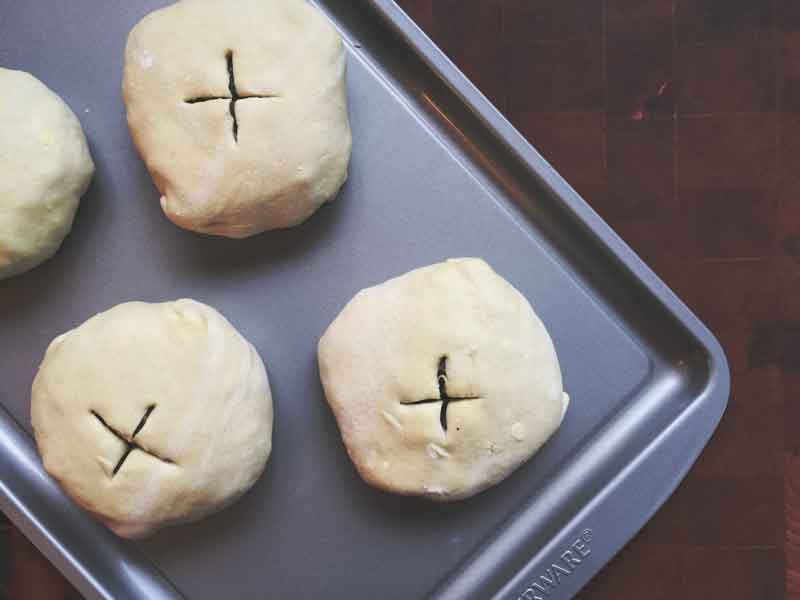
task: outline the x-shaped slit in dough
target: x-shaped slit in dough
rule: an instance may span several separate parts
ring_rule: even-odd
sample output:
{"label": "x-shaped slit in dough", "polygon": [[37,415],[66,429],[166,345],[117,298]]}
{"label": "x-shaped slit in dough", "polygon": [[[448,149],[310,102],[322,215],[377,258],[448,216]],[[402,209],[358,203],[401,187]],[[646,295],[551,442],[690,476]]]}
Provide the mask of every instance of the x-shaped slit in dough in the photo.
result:
{"label": "x-shaped slit in dough", "polygon": [[125,435],[109,425],[98,413],[92,410],[91,413],[106,429],[126,445],[126,449],[116,464],[112,472],[112,477],[116,475],[132,451],[137,450],[141,451],[153,457],[162,462],[170,464],[176,464],[172,460],[162,457],[143,447],[133,440],[142,429],[157,405],[152,405],[147,407],[145,414],[140,420],[130,437]]}
{"label": "x-shaped slit in dough", "polygon": [[238,143],[238,132],[239,126],[236,111],[236,103],[241,100],[256,98],[265,99],[276,98],[280,96],[272,94],[245,94],[243,95],[239,93],[236,85],[233,58],[233,52],[229,50],[226,54],[226,58],[229,81],[229,96],[202,96],[186,99],[185,103],[192,104],[220,100],[229,100],[229,111],[233,120],[233,133],[234,141]]}
{"label": "x-shaped slit in dough", "polygon": [[437,373],[437,379],[439,390],[439,397],[414,401],[401,402],[405,405],[417,405],[434,403],[438,402],[442,403],[440,414],[440,423],[445,433],[447,430],[447,407],[452,402],[456,402],[481,399],[479,396],[450,396],[447,391],[447,374],[446,370],[447,364],[447,356],[442,356],[439,361]]}

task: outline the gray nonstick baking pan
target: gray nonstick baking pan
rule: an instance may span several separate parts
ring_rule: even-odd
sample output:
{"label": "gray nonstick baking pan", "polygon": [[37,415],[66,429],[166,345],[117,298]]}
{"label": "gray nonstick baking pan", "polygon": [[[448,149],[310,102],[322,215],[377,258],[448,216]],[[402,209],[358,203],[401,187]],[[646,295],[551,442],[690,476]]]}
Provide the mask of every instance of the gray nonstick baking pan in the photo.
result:
{"label": "gray nonstick baking pan", "polygon": [[[0,283],[0,435],[0,507],[87,597],[124,598],[364,598],[527,599],[571,597],[635,534],[678,485],[715,428],[728,400],[729,376],[724,353],[705,327],[460,73],[391,0],[320,0],[319,4],[342,31],[348,47],[349,102],[355,144],[350,179],[337,199],[301,227],[238,241],[200,236],[176,228],[162,216],[156,190],[131,144],[120,93],[123,47],[130,27],[165,1],[0,0],[0,65],[32,72],[65,98],[85,125],[98,170],[80,209],[73,232],[55,258],[30,273]],[[563,426],[532,460],[501,484],[465,502],[441,504],[383,494],[362,483],[348,459],[319,383],[314,350],[325,328],[355,292],[416,267],[457,256],[482,256],[529,298],[553,336],[572,403]],[[30,435],[29,387],[49,340],[98,312],[129,299],[159,301],[189,296],[216,306],[255,344],[269,369],[276,408],[274,451],[264,476],[239,503],[197,524],[169,529],[142,543],[120,541],[72,504],[43,471]]]}

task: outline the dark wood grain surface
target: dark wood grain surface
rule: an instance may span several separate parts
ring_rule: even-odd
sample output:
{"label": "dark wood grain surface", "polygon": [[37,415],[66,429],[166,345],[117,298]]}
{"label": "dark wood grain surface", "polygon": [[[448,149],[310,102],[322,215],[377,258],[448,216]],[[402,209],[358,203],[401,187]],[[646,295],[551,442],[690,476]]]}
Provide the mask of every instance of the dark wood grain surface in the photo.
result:
{"label": "dark wood grain surface", "polygon": [[[750,599],[800,598],[800,226],[800,0],[400,0],[401,5],[572,184],[697,313],[721,340],[732,366],[733,390],[729,406],[713,439],[690,474],[660,512],[580,595],[587,599]],[[0,564],[1,592],[17,600],[72,598],[78,596],[15,529],[0,524],[0,560],[11,556],[11,567]]]}

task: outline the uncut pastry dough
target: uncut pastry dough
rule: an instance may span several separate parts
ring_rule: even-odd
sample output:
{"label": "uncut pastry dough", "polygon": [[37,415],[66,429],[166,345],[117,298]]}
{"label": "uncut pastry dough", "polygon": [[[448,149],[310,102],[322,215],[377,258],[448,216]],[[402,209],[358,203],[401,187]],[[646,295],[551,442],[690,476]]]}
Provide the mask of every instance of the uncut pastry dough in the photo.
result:
{"label": "uncut pastry dough", "polygon": [[[538,450],[560,425],[570,399],[563,391],[559,364],[550,337],[524,297],[480,259],[457,259],[419,269],[358,293],[332,323],[319,342],[318,357],[324,392],[337,420],[346,449],[362,477],[373,486],[401,494],[426,496],[436,500],[455,500],[469,497],[502,480]],[[444,391],[449,400],[443,420],[441,396]]]}
{"label": "uncut pastry dough", "polygon": [[[234,501],[253,485],[262,472],[270,453],[273,418],[271,394],[265,367],[255,349],[216,310],[190,299],[158,304],[135,302],[122,304],[96,316],[51,343],[33,384],[31,414],[36,441],[45,467],[70,496],[123,537],[143,537],[166,525],[198,519]],[[130,440],[138,446],[125,456]]]}
{"label": "uncut pastry dough", "polygon": [[[123,91],[131,134],[162,196],[161,205],[168,218],[181,228],[240,239],[271,229],[291,227],[304,221],[324,203],[334,197],[346,179],[351,146],[345,91],[345,56],[341,38],[325,17],[304,0],[185,0],[147,15],[130,33],[125,56]],[[232,108],[233,87],[240,98]]]}
{"label": "uncut pastry dough", "polygon": [[28,271],[54,255],[71,229],[80,198],[88,188],[94,172],[94,166],[80,122],[62,99],[29,73],[0,68],[0,149],[0,280]]}

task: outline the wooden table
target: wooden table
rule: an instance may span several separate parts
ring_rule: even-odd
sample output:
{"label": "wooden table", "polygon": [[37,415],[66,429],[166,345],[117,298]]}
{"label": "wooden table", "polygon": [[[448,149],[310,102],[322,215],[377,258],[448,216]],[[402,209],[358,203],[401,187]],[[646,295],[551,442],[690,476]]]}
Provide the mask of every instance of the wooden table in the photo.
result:
{"label": "wooden table", "polygon": [[[800,0],[401,0],[401,5],[485,93],[716,333],[730,357],[734,392],[721,425],[689,476],[660,512],[580,596],[589,599],[768,599],[785,597],[800,597],[800,270]],[[12,599],[69,598],[78,596],[17,531],[0,529],[11,551],[10,589]]]}

